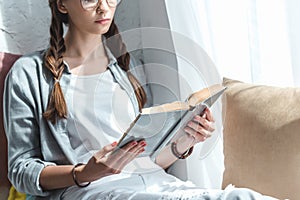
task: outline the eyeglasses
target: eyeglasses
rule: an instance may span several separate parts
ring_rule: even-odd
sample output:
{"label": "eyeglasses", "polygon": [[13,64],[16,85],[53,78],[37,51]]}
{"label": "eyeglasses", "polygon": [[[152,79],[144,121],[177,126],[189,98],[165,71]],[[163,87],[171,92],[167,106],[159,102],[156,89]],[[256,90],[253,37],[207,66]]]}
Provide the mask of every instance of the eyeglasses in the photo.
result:
{"label": "eyeglasses", "polygon": [[[81,4],[83,8],[83,9],[88,10],[93,10],[98,7],[98,6],[100,2],[103,3],[101,2],[105,0],[80,0]],[[116,7],[117,5],[117,0],[106,0],[107,5],[112,8]]]}

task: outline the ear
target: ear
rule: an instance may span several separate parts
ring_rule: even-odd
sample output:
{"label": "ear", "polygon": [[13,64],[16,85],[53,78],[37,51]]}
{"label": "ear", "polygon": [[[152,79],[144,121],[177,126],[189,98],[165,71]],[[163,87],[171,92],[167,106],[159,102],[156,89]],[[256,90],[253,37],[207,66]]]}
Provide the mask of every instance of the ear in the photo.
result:
{"label": "ear", "polygon": [[63,0],[57,0],[57,7],[60,12],[64,14],[67,14],[68,12],[65,6],[62,1]]}

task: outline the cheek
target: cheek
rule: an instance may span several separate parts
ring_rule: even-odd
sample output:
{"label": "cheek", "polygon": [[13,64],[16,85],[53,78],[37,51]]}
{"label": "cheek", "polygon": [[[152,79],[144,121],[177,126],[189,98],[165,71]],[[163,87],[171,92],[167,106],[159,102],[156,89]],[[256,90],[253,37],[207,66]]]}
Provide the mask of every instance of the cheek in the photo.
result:
{"label": "cheek", "polygon": [[93,21],[91,17],[90,16],[86,16],[84,12],[79,13],[73,12],[75,13],[69,13],[69,21],[72,21],[73,24],[77,26],[85,26]]}
{"label": "cheek", "polygon": [[111,14],[113,18],[114,17],[116,8],[112,8],[111,10]]}

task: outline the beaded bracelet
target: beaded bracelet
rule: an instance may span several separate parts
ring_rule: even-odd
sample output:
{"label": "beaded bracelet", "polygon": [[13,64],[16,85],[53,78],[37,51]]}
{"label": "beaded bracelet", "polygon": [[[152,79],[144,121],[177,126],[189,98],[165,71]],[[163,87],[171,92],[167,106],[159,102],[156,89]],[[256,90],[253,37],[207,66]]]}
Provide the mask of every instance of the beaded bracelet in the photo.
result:
{"label": "beaded bracelet", "polygon": [[83,163],[79,163],[75,165],[72,169],[72,176],[73,180],[78,187],[83,187],[81,188],[86,187],[89,185],[90,185],[91,182],[89,182],[83,185],[78,182],[75,171],[76,167],[83,165],[85,165]]}
{"label": "beaded bracelet", "polygon": [[182,154],[179,153],[177,149],[177,144],[176,142],[172,142],[171,145],[171,150],[174,156],[178,158],[179,159],[185,159],[192,154],[193,150],[193,146],[191,147],[186,151]]}

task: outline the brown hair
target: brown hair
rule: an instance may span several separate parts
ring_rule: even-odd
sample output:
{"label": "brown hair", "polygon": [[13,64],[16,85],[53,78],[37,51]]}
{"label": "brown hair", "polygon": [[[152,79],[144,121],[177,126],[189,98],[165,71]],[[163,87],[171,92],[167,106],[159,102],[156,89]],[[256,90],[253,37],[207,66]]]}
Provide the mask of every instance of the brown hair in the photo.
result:
{"label": "brown hair", "polygon": [[[52,15],[50,29],[50,48],[46,51],[44,59],[44,66],[49,69],[53,76],[55,82],[50,96],[46,112],[42,115],[48,120],[55,124],[57,118],[67,118],[67,106],[65,100],[59,81],[62,75],[65,65],[63,61],[63,54],[66,50],[63,36],[64,32],[63,27],[63,23],[67,24],[68,20],[67,15],[59,12],[57,5],[56,0],[49,0],[49,6],[50,6]],[[111,37],[113,38],[107,41],[107,45],[110,49],[114,56],[116,56],[119,65],[123,70],[127,72],[129,80],[134,88],[135,94],[138,100],[139,105],[139,109],[143,109],[142,108],[146,102],[146,94],[144,90],[141,85],[135,77],[130,73],[129,68],[130,56],[126,49],[126,47],[122,40],[121,36],[116,25],[113,20],[108,32],[104,35],[107,39]]]}
{"label": "brown hair", "polygon": [[[139,82],[135,77],[130,71],[129,67],[130,59],[130,55],[127,51],[126,46],[123,42],[121,36],[117,27],[114,21],[114,19],[107,33],[104,34],[107,40],[107,45],[113,54],[113,55],[117,57],[117,60],[119,65],[123,70],[127,72],[128,77],[134,89],[136,97],[137,97],[139,105],[140,110],[142,109],[147,100],[145,91],[144,90]],[[108,38],[113,38],[111,39]]]}

